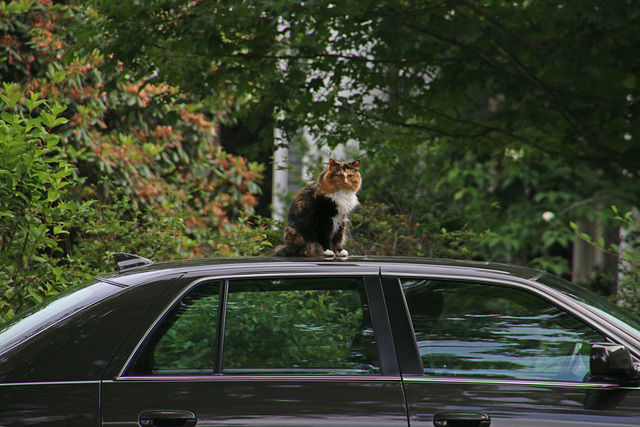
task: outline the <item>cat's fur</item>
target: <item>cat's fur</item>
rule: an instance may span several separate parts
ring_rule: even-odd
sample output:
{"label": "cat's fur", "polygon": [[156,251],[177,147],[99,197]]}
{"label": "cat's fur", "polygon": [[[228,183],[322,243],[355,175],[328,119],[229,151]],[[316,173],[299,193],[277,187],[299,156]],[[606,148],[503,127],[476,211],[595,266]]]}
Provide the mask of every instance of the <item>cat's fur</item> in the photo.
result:
{"label": "cat's fur", "polygon": [[284,236],[285,245],[276,250],[275,256],[302,257],[309,257],[334,256],[345,257],[349,255],[344,248],[349,214],[359,203],[356,195],[361,185],[362,179],[358,170],[359,160],[351,162],[339,162],[329,159],[329,164],[320,175],[315,183],[310,184],[301,189],[295,196],[289,211]]}

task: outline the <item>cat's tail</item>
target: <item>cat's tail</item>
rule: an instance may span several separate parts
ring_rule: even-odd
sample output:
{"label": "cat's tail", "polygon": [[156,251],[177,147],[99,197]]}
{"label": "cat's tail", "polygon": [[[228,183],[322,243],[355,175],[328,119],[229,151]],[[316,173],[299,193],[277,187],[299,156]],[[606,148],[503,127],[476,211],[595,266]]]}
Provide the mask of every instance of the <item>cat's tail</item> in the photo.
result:
{"label": "cat's tail", "polygon": [[321,245],[317,242],[314,242],[301,245],[285,245],[277,247],[274,256],[283,257],[323,257],[323,249]]}

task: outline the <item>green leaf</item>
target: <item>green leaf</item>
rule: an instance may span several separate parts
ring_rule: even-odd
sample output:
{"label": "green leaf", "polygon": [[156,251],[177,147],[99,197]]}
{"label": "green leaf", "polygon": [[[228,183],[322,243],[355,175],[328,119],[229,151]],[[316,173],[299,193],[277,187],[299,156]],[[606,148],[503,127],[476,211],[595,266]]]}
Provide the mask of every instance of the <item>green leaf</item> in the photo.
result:
{"label": "green leaf", "polygon": [[37,303],[42,303],[43,299],[42,296],[37,293],[31,288],[29,288],[28,290],[29,296],[30,294],[32,298],[36,300]]}
{"label": "green leaf", "polygon": [[3,120],[9,124],[14,125],[14,126],[20,122],[20,120],[18,116],[14,114],[12,114],[6,111],[3,111],[0,115],[1,119]]}
{"label": "green leaf", "polygon": [[66,230],[65,230],[63,226],[55,226],[53,230],[53,233],[57,235],[60,234],[68,234],[70,233]]}
{"label": "green leaf", "polygon": [[8,96],[1,94],[0,95],[0,99],[1,99],[6,103],[9,108],[13,108],[23,97],[23,93],[15,93],[15,94]]}
{"label": "green leaf", "polygon": [[47,195],[47,200],[51,202],[53,202],[59,199],[60,197],[60,193],[59,191],[54,189],[49,189]]}
{"label": "green leaf", "polygon": [[30,111],[32,111],[39,106],[47,102],[43,99],[39,99],[40,95],[41,94],[33,92],[32,94],[31,92],[31,97],[28,99],[26,99],[26,104]]}

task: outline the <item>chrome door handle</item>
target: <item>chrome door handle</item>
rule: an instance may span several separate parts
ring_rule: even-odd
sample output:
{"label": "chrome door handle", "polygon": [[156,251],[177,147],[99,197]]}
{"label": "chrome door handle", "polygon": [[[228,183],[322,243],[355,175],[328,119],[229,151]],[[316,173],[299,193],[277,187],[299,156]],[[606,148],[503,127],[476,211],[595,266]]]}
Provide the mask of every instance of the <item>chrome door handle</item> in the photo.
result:
{"label": "chrome door handle", "polygon": [[434,427],[473,427],[490,427],[490,418],[488,414],[480,412],[466,411],[442,411],[435,414],[433,420]]}
{"label": "chrome door handle", "polygon": [[192,427],[196,426],[197,420],[195,415],[192,411],[176,410],[146,410],[141,413],[139,417],[139,423],[141,427],[154,427],[160,425],[167,425],[168,421],[172,425],[183,427]]}

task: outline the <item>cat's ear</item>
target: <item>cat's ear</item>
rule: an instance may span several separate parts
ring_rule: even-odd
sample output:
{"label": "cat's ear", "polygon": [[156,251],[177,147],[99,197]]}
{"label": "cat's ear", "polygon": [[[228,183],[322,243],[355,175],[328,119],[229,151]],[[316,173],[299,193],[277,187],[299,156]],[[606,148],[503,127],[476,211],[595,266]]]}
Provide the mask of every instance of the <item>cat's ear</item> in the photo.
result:
{"label": "cat's ear", "polygon": [[329,166],[333,167],[333,166],[337,165],[337,162],[335,161],[331,158],[329,158]]}
{"label": "cat's ear", "polygon": [[360,161],[358,160],[354,161],[349,164],[351,167],[357,168],[359,164]]}

